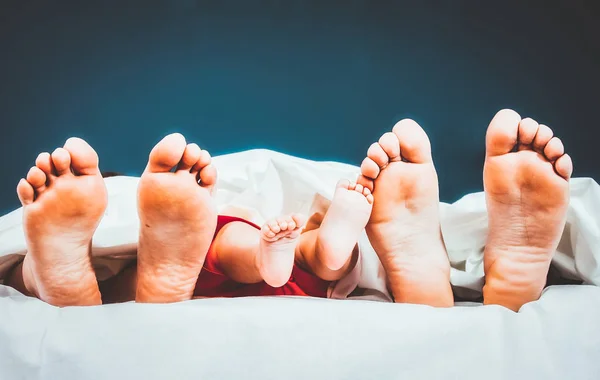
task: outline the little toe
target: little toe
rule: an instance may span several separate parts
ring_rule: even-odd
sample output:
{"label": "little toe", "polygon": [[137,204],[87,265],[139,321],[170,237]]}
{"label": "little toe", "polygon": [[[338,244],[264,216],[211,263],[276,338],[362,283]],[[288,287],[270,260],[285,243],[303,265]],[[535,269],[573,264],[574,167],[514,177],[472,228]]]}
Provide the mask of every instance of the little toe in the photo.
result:
{"label": "little toe", "polygon": [[385,132],[381,137],[378,142],[381,147],[386,154],[390,161],[396,161],[400,160],[401,151],[400,150],[400,144],[397,137],[394,133],[390,132]]}
{"label": "little toe", "polygon": [[571,157],[567,154],[564,154],[556,160],[554,164],[555,170],[558,175],[567,180],[570,179],[573,172],[573,165]]}
{"label": "little toe", "polygon": [[62,148],[58,148],[51,154],[52,162],[56,171],[57,175],[61,176],[67,174],[71,174],[71,157],[69,153],[66,149]]}
{"label": "little toe", "polygon": [[557,137],[553,137],[544,148],[544,154],[549,161],[555,161],[560,157],[564,155],[564,146],[561,140]]}
{"label": "little toe", "polygon": [[45,189],[47,177],[43,171],[37,167],[33,166],[29,171],[26,178],[29,183],[35,191],[40,192]]}
{"label": "little toe", "polygon": [[200,180],[200,184],[203,186],[209,187],[214,186],[217,180],[217,171],[213,164],[209,164],[211,165],[206,166],[199,172],[198,177]]}
{"label": "little toe", "polygon": [[360,168],[361,172],[362,175],[369,178],[377,178],[380,172],[380,166],[374,161],[370,158],[366,157],[361,164]]}
{"label": "little toe", "polygon": [[181,160],[187,145],[184,136],[178,133],[174,133],[163,138],[152,150],[149,156],[148,169],[151,172],[170,172]]}
{"label": "little toe", "polygon": [[539,153],[543,153],[544,149],[553,136],[553,132],[547,125],[540,124],[536,135],[532,144],[534,149]]}
{"label": "little toe", "polygon": [[177,170],[180,171],[190,171],[195,164],[199,161],[202,151],[198,145],[194,143],[187,145],[185,149],[182,157],[178,165]]}
{"label": "little toe", "polygon": [[486,134],[486,154],[489,156],[496,156],[506,154],[511,152],[517,143],[519,126],[521,119],[520,115],[514,111],[509,109],[505,109],[498,112],[491,121]]}
{"label": "little toe", "polygon": [[395,134],[399,143],[399,149],[403,159],[413,163],[425,163],[432,162],[431,147],[430,141],[427,135],[423,129],[418,123],[411,119],[405,119],[398,122],[393,128],[393,134]]}
{"label": "little toe", "polygon": [[34,195],[35,193],[33,188],[29,182],[25,179],[21,179],[17,186],[17,194],[20,201],[23,206],[30,204],[34,201]]}
{"label": "little toe", "polygon": [[85,140],[78,138],[69,138],[63,147],[69,152],[71,160],[71,167],[76,175],[95,175],[100,173],[98,166],[99,162],[98,154],[96,152]]}

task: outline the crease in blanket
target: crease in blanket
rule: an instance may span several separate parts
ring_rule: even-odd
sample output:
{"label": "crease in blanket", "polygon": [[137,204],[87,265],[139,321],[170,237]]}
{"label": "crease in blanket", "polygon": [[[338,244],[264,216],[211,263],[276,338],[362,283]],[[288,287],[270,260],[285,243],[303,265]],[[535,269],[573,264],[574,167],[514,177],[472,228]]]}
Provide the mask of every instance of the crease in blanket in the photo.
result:
{"label": "crease in blanket", "polygon": [[[214,162],[220,172],[215,197],[219,210],[235,207],[251,210],[257,224],[282,213],[301,212],[309,216],[309,224],[316,225],[329,206],[337,182],[340,178],[357,179],[359,167],[335,162],[316,162],[266,150],[259,149],[215,157]],[[576,178],[571,180],[571,202],[567,217],[567,224],[553,261],[552,275],[573,282],[600,286],[600,187],[592,178]],[[483,251],[487,235],[487,217],[484,193],[468,194],[453,204],[441,203],[441,228],[451,264],[451,281],[457,298],[467,300],[480,299],[483,282]],[[137,178],[128,177],[105,178],[109,196],[109,204],[104,217],[94,236],[93,247],[94,266],[101,281],[117,273],[135,256],[139,226],[136,205]],[[360,258],[351,274],[334,285],[329,293],[330,298],[355,298],[390,301],[383,269],[364,232],[358,243]],[[20,261],[26,252],[20,208],[0,218],[0,280],[4,279],[10,268]]]}

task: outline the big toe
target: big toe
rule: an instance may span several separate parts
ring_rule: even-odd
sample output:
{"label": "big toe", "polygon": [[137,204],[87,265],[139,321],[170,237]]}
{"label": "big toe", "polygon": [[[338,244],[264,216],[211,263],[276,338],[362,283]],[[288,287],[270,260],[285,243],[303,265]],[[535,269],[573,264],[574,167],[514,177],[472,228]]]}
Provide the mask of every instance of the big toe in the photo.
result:
{"label": "big toe", "polygon": [[519,126],[521,119],[520,115],[515,111],[508,109],[503,109],[496,114],[489,125],[486,136],[486,150],[488,156],[493,156],[506,154],[512,151],[517,143]]}
{"label": "big toe", "polygon": [[68,139],[63,148],[69,152],[71,161],[71,167],[76,175],[94,175],[99,173],[99,167],[98,169],[99,160],[98,155],[94,149],[83,139],[73,137]]}
{"label": "big toe", "polygon": [[400,149],[402,158],[408,162],[417,163],[426,163],[432,161],[430,140],[421,126],[413,120],[409,119],[405,119],[398,122],[393,128],[393,133],[397,136],[400,143]]}
{"label": "big toe", "polygon": [[152,172],[167,172],[180,163],[187,145],[184,136],[178,133],[174,133],[163,138],[152,150],[149,157],[148,170]]}

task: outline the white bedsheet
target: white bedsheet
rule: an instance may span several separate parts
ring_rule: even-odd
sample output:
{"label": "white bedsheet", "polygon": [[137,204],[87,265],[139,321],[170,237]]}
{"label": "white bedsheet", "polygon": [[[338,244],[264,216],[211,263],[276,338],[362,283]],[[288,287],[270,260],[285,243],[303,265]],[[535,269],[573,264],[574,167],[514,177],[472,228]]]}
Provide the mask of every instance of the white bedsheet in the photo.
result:
{"label": "white bedsheet", "polygon": [[[499,307],[458,307],[448,310],[380,302],[277,298],[220,299],[200,300],[175,305],[146,305],[126,304],[88,308],[57,309],[0,285],[0,379],[207,378],[400,378],[514,378],[545,379],[549,378],[600,379],[600,187],[592,179],[574,179],[567,226],[553,262],[563,277],[583,280],[588,286],[555,286],[547,289],[540,301],[525,306],[518,314]],[[336,163],[318,163],[264,150],[254,150],[215,158],[220,174],[216,198],[220,208],[230,205],[254,209],[256,223],[284,212],[324,212],[338,178],[356,178],[357,167]],[[442,229],[453,267],[452,280],[456,293],[466,297],[478,297],[483,282],[482,252],[487,232],[483,193],[470,194],[452,205],[442,204]],[[109,208],[94,238],[93,251],[103,277],[118,271],[119,263],[106,258],[118,255],[130,257],[135,253],[138,225],[135,202],[136,178],[108,178]],[[365,236],[359,243],[362,257],[355,271],[335,288],[334,297],[343,298],[357,285],[370,290],[370,299],[389,300],[381,267]],[[0,278],[25,252],[20,209],[0,219]]]}
{"label": "white bedsheet", "polygon": [[597,380],[600,372],[600,311],[600,293],[595,286],[550,287],[540,301],[527,305],[517,314],[500,307],[457,307],[445,310],[413,305],[402,305],[378,302],[287,298],[208,299],[170,305],[137,305],[132,303],[100,307],[59,309],[16,294],[9,298],[8,288],[0,289],[0,379],[92,380],[99,379],[275,379],[527,379],[582,379]]}

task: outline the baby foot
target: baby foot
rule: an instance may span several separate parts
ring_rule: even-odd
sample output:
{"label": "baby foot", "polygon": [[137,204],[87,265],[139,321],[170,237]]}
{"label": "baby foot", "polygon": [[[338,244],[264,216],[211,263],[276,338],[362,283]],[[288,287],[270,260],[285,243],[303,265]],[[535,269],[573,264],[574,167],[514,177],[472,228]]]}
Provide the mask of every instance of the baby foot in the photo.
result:
{"label": "baby foot", "polygon": [[319,259],[327,268],[333,271],[339,270],[350,258],[361,234],[370,218],[374,198],[369,189],[359,184],[353,183],[347,180],[341,180],[337,185],[332,202],[320,226],[317,239]]}
{"label": "baby foot", "polygon": [[421,127],[414,120],[405,119],[395,125],[392,132],[385,133],[377,143],[372,144],[361,166],[360,183],[372,190],[374,199],[373,208],[366,232],[387,273],[389,285],[396,302],[423,304],[444,307],[453,306],[453,296],[449,280],[450,267],[440,228],[438,187],[437,176],[432,159],[429,139]]}
{"label": "baby foot", "polygon": [[487,150],[484,171],[484,184],[489,220],[489,234],[484,254],[486,281],[483,291],[485,304],[499,304],[516,311],[524,304],[538,299],[544,287],[550,263],[564,229],[569,199],[569,181],[573,168],[571,158],[565,153],[561,140],[554,136],[551,129],[528,118],[522,120],[518,114],[511,110],[501,110],[492,120],[487,133]]}
{"label": "baby foot", "polygon": [[261,230],[260,251],[257,257],[257,266],[261,275],[266,283],[273,287],[281,287],[287,283],[291,275],[294,263],[295,255],[295,250],[298,243],[301,231],[306,222],[306,217],[299,214],[293,214],[288,216],[284,216],[271,220],[264,224]]}
{"label": "baby foot", "polygon": [[83,139],[71,138],[66,141],[64,148],[58,148],[51,154],[41,152],[26,178],[19,182],[17,192],[23,207],[23,219],[25,235],[27,243],[27,252],[23,265],[23,280],[27,289],[44,301],[55,306],[72,306],[97,305],[102,303],[95,274],[90,259],[91,242],[94,233],[101,220],[107,204],[107,192],[98,167],[98,155]]}
{"label": "baby foot", "polygon": [[170,134],[155,146],[150,154],[148,165],[140,180],[138,191],[138,209],[140,220],[140,234],[138,250],[138,272],[136,302],[168,303],[191,299],[194,288],[215,231],[217,218],[216,207],[211,196],[212,189],[216,181],[216,170],[211,163],[211,158],[208,152],[199,148],[195,143],[187,145],[184,137],[179,134]]}

